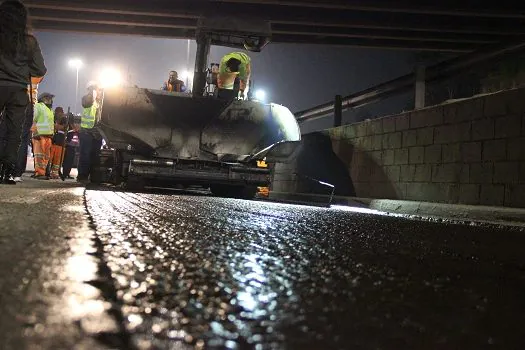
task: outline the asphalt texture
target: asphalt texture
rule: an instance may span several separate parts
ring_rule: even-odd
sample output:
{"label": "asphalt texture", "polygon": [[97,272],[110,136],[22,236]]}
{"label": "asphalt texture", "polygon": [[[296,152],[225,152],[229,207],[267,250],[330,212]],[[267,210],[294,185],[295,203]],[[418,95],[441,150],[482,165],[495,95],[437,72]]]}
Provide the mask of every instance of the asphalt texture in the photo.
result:
{"label": "asphalt texture", "polygon": [[441,349],[524,348],[523,326],[525,322],[525,279],[524,232],[485,227],[440,224],[331,209],[186,195],[141,194],[88,190],[86,201],[115,290],[130,344],[140,349],[159,348],[180,349],[187,345],[198,348],[263,349]]}
{"label": "asphalt texture", "polygon": [[428,222],[335,209],[219,198],[188,193],[128,193],[106,189],[84,189],[73,183],[27,181],[21,186],[0,186],[0,349],[184,349],[188,348],[271,349],[520,349],[525,346],[525,336],[522,331],[525,323],[525,258],[523,251],[524,231],[493,226],[471,226]]}

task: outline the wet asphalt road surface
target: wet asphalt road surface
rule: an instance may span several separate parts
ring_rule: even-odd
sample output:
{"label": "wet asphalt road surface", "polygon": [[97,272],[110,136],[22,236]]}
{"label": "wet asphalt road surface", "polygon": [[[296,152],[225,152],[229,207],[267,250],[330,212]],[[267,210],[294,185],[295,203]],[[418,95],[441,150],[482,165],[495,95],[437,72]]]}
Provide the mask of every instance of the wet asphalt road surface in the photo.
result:
{"label": "wet asphalt road surface", "polygon": [[525,232],[494,228],[431,223],[331,209],[186,195],[143,194],[87,190],[86,205],[91,216],[102,266],[97,286],[112,302],[124,327],[121,345],[126,347],[180,349],[186,348],[273,349],[517,349],[525,347]]}

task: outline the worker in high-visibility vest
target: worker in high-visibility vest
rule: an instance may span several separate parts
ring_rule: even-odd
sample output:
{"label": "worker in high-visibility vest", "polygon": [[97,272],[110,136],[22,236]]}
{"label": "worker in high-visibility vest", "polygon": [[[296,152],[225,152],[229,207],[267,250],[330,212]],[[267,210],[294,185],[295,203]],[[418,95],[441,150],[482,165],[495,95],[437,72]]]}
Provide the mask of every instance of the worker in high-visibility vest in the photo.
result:
{"label": "worker in high-visibility vest", "polygon": [[[219,67],[219,72],[217,80],[219,91],[219,98],[225,97],[226,98],[234,98],[238,97],[245,99],[248,93],[249,87],[249,83],[251,72],[251,59],[247,54],[240,52],[233,52],[224,56],[221,60]],[[237,92],[235,90],[235,81],[237,77],[239,80],[239,96],[235,96]]]}
{"label": "worker in high-visibility vest", "polygon": [[39,179],[46,180],[50,179],[46,176],[46,168],[50,158],[52,139],[54,132],[54,116],[52,108],[54,96],[55,95],[45,92],[38,97],[38,103],[35,104],[34,109],[34,114],[32,130],[33,134],[32,138],[34,158],[35,158],[35,171],[34,178]]}
{"label": "worker in high-visibility vest", "polygon": [[99,88],[97,82],[89,82],[87,85],[87,94],[82,97],[82,104],[83,110],[81,118],[81,129],[79,134],[80,144],[80,152],[77,181],[85,183],[89,182],[92,171],[98,163],[100,152],[102,145],[102,137],[95,126],[100,122],[101,113],[101,109],[103,90]]}

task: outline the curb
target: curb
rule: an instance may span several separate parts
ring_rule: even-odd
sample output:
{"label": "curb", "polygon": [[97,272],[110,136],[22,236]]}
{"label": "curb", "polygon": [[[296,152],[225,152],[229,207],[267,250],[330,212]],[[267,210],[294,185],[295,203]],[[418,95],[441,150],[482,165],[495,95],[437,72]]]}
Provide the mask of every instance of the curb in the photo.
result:
{"label": "curb", "polygon": [[[485,206],[412,201],[404,200],[379,199],[335,196],[332,199],[331,205],[338,205],[361,208],[365,208],[391,214],[401,214],[422,217],[459,221],[466,222],[464,221],[514,226],[525,227],[525,208],[517,208]],[[271,191],[267,200],[274,201],[285,202],[294,204],[313,205],[329,207],[330,196],[313,194],[276,192]]]}

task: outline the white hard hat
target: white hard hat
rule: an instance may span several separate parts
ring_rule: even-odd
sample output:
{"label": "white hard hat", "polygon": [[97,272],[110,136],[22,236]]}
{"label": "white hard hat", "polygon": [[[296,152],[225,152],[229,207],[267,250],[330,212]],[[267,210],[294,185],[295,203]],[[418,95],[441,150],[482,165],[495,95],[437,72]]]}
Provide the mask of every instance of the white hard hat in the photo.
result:
{"label": "white hard hat", "polygon": [[95,81],[89,81],[86,86],[87,90],[88,89],[92,87],[98,87],[98,83]]}

